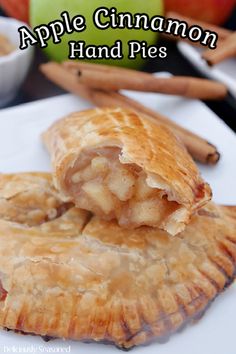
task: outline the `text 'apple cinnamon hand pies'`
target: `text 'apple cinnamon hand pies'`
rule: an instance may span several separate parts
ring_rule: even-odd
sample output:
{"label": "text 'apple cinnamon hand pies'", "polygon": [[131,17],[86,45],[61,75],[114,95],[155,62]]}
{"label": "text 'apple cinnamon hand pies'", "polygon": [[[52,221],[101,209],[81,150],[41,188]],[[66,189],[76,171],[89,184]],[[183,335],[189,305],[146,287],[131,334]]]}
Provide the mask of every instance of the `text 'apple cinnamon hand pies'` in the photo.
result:
{"label": "text 'apple cinnamon hand pies'", "polygon": [[211,191],[209,187],[202,179],[196,166],[180,142],[168,129],[130,111],[106,108],[108,109],[93,109],[73,114],[57,122],[43,134],[44,141],[51,155],[55,184],[65,200],[72,201],[80,208],[91,211],[105,220],[117,219],[119,224],[123,227],[132,228],[145,225],[161,228],[174,235],[183,230],[191,215],[208,201],[211,197]]}
{"label": "text 'apple cinnamon hand pies'", "polygon": [[236,207],[222,207],[210,204],[195,213],[185,231],[174,237],[159,229],[144,226],[133,230],[123,229],[114,221],[103,221],[61,200],[52,185],[50,174],[31,173],[0,176],[0,202],[1,206],[0,225],[0,327],[40,335],[86,341],[105,341],[126,349],[155,340],[165,338],[204,311],[214,298],[233,281],[235,275],[236,257]]}

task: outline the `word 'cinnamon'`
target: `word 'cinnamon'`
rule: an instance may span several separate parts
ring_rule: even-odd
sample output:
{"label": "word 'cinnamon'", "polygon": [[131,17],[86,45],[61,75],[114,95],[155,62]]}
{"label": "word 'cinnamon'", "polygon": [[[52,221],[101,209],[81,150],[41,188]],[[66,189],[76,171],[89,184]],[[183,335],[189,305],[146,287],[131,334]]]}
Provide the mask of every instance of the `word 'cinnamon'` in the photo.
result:
{"label": "word 'cinnamon'", "polygon": [[207,29],[218,34],[218,37],[219,41],[223,41],[230,36],[233,32],[229,30],[212,24],[202,21],[197,21],[191,18],[184,16],[180,15],[179,13],[173,12],[168,12],[166,15],[168,18],[177,19],[180,21],[184,21],[185,22],[191,27],[191,26],[195,26],[197,25],[206,30]]}

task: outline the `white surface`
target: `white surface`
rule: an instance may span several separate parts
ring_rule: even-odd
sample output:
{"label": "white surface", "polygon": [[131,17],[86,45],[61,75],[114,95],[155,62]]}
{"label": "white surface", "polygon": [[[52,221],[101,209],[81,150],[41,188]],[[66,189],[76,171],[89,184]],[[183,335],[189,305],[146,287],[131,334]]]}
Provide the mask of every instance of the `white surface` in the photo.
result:
{"label": "white surface", "polygon": [[[40,133],[50,125],[55,120],[73,111],[88,108],[88,104],[79,98],[71,95],[62,96],[0,111],[0,172],[37,171],[50,171],[49,158],[40,141]],[[165,114],[184,126],[204,136],[210,141],[217,145],[222,154],[222,158],[218,165],[214,167],[199,166],[203,175],[213,188],[215,201],[222,203],[236,204],[236,190],[235,186],[236,178],[236,135],[214,114],[201,102],[162,95],[137,93],[131,93],[130,95],[145,104]],[[220,354],[224,353],[231,354],[236,354],[235,336],[236,314],[236,289],[235,284],[215,301],[205,315],[198,323],[189,326],[180,333],[174,334],[166,344],[152,344],[146,347],[139,347],[132,350],[133,353],[148,354]],[[70,346],[71,353],[75,354],[110,353],[120,353],[116,348],[110,345],[96,344],[85,344],[77,342],[54,340],[45,344],[40,337],[28,336],[22,336],[9,332],[0,331],[0,353],[6,345],[13,353],[12,346],[16,346],[17,350],[27,350],[31,353],[41,353],[49,349],[54,350],[59,347],[65,347],[68,351]]]}
{"label": "white surface", "polygon": [[34,50],[31,46],[25,50],[21,50],[18,48],[19,46],[20,37],[18,32],[18,28],[24,25],[27,26],[26,24],[17,20],[0,16],[0,34],[5,35],[9,39],[16,49],[8,55],[4,56],[0,56],[0,107],[11,101],[13,99],[25,78],[30,66],[32,59]]}
{"label": "white surface", "polygon": [[183,55],[204,75],[210,78],[220,81],[226,85],[233,96],[236,98],[236,58],[229,59],[222,62],[222,63],[218,64],[213,67],[209,67],[206,62],[206,61],[201,58],[201,54],[203,50],[200,48],[195,47],[187,43],[179,41],[178,44],[178,48]]}

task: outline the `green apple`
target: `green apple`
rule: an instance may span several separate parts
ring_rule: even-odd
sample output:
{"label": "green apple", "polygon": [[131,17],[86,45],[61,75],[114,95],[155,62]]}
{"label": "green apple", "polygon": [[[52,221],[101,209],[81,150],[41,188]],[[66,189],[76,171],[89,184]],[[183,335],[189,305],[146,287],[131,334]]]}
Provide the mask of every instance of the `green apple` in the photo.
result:
{"label": "green apple", "polygon": [[138,68],[144,62],[139,55],[134,61],[128,59],[128,47],[127,42],[131,40],[145,41],[150,45],[155,44],[157,40],[157,33],[150,30],[146,31],[141,29],[114,29],[110,28],[103,30],[96,28],[93,22],[93,14],[96,9],[100,7],[105,7],[109,8],[114,7],[117,9],[117,13],[122,12],[129,12],[133,14],[138,13],[147,13],[150,17],[163,14],[163,5],[162,0],[118,0],[114,1],[106,0],[56,0],[52,1],[44,0],[31,0],[30,16],[31,26],[33,27],[48,23],[57,19],[61,19],[60,14],[64,11],[68,11],[71,18],[78,14],[83,15],[86,19],[87,29],[83,32],[74,32],[70,34],[63,34],[61,43],[55,44],[49,39],[47,48],[45,48],[46,53],[52,60],[60,61],[68,59],[69,49],[68,41],[85,41],[87,45],[104,45],[112,46],[116,40],[121,40],[123,45],[123,52],[124,58],[120,60],[105,60],[111,64]]}

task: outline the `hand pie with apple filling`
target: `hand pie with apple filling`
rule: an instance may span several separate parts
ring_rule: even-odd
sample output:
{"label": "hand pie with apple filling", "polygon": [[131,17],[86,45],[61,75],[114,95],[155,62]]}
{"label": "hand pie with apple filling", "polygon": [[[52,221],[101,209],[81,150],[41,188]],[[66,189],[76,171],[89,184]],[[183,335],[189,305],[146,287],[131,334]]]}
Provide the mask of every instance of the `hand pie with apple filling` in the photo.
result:
{"label": "hand pie with apple filling", "polygon": [[101,218],[108,220],[117,219],[121,227],[134,228],[143,225],[157,227],[165,230],[174,235],[183,230],[188,222],[191,215],[211,198],[211,191],[209,186],[203,181],[195,164],[181,143],[167,128],[156,124],[133,112],[119,109],[95,109],[73,114],[57,122],[43,134],[43,139],[51,155],[54,172],[54,182],[65,200],[73,201],[77,207],[91,211]]}
{"label": "hand pie with apple filling", "polygon": [[[203,312],[216,296],[224,290],[234,279],[236,259],[236,207],[226,207],[209,204],[195,214],[186,229],[176,237],[172,237],[164,231],[145,226],[134,230],[123,229],[115,222],[99,220],[96,216],[91,219],[89,214],[70,205],[52,219],[42,217],[33,222],[29,212],[26,216],[25,201],[25,191],[27,190],[29,199],[27,203],[47,214],[44,204],[39,196],[39,190],[46,203],[49,197],[55,198],[56,193],[50,182],[50,176],[45,174],[23,174],[16,176],[0,176],[0,194],[1,202],[12,195],[9,185],[13,183],[15,199],[11,199],[11,206],[1,210],[0,229],[0,326],[29,333],[87,341],[107,341],[125,349],[166,337]],[[14,202],[19,213],[14,217]],[[57,206],[65,205],[57,197]],[[19,220],[19,215],[24,213],[26,218]]]}

